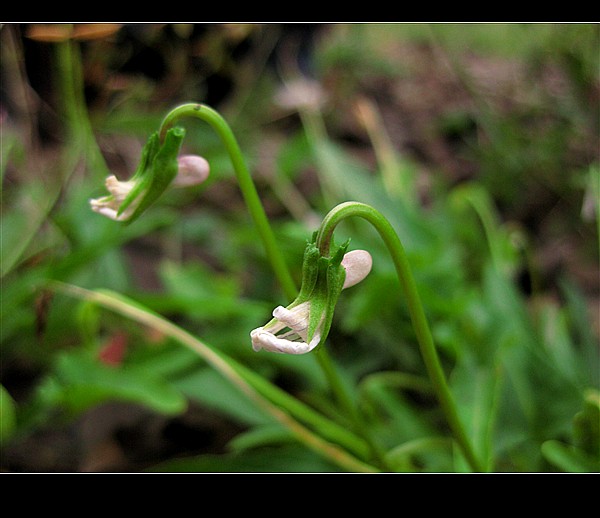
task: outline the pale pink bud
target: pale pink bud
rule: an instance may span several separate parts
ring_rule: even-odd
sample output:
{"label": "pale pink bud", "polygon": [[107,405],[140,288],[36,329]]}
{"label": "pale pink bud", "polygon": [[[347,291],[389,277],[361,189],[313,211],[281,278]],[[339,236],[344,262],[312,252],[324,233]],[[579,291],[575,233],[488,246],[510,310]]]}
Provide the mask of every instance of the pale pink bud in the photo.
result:
{"label": "pale pink bud", "polygon": [[372,267],[372,258],[368,251],[362,250],[354,250],[345,254],[341,262],[342,267],[344,267],[346,274],[343,289],[353,286],[363,280],[369,273]]}
{"label": "pale pink bud", "polygon": [[188,187],[201,184],[203,182],[208,178],[210,169],[209,164],[203,157],[196,155],[183,155],[178,157],[178,172],[172,184],[175,187]]}

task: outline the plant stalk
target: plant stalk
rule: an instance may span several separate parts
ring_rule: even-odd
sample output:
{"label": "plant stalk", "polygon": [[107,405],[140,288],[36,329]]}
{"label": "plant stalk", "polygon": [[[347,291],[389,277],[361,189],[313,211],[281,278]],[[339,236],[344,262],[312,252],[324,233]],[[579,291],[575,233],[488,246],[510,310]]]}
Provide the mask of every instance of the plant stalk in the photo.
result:
{"label": "plant stalk", "polygon": [[322,223],[317,235],[317,244],[323,256],[328,256],[334,230],[339,223],[347,218],[356,216],[365,219],[376,229],[391,254],[401,286],[406,298],[414,330],[416,334],[422,356],[436,395],[452,432],[472,470],[478,472],[484,471],[482,465],[477,457],[460,420],[455,402],[450,391],[431,333],[411,270],[402,243],[391,225],[383,215],[371,206],[357,202],[347,202],[338,205],[327,214]]}
{"label": "plant stalk", "polygon": [[[162,120],[159,136],[162,141],[168,130],[181,118],[190,116],[198,118],[210,124],[222,140],[230,156],[240,187],[248,208],[262,240],[273,269],[287,297],[292,301],[296,296],[298,291],[275,239],[249,171],[245,163],[237,141],[229,125],[217,111],[203,104],[195,103],[188,103],[175,108]],[[381,464],[384,464],[383,455],[370,438],[358,412],[344,386],[335,367],[326,350],[323,347],[317,356],[320,365],[337,399],[349,414],[359,432]]]}
{"label": "plant stalk", "polygon": [[385,454],[377,444],[372,440],[369,432],[357,407],[351,398],[332,360],[325,347],[320,347],[315,352],[318,361],[324,373],[335,396],[346,412],[350,417],[355,428],[355,432],[359,434],[368,445],[374,459],[385,471],[391,471],[385,459]]}
{"label": "plant stalk", "polygon": [[220,137],[228,152],[243,196],[254,223],[260,236],[273,269],[282,289],[291,302],[297,294],[297,287],[288,269],[280,249],[277,244],[250,173],[247,167],[236,139],[229,125],[217,111],[203,104],[195,103],[187,103],[172,110],[164,119],[161,125],[160,138],[162,142],[167,131],[182,117],[195,117],[208,123]]}
{"label": "plant stalk", "polygon": [[300,442],[347,470],[353,472],[378,472],[377,468],[359,459],[338,444],[322,438],[300,423],[297,418],[314,426],[334,440],[338,440],[349,449],[363,450],[360,439],[307,407],[261,377],[218,350],[201,341],[171,322],[120,295],[107,291],[93,291],[55,281],[48,286],[53,289],[92,302],[161,332],[184,345],[195,352],[226,378],[244,394],[296,436]]}

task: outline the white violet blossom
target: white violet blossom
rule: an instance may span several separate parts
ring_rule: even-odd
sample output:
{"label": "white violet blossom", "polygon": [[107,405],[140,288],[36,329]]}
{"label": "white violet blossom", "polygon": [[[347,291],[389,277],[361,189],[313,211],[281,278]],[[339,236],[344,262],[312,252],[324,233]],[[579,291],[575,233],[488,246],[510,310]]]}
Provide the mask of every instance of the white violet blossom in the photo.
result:
{"label": "white violet blossom", "polygon": [[[137,184],[136,180],[120,181],[112,174],[104,180],[106,188],[110,194],[100,198],[90,200],[91,210],[116,221],[125,221],[129,220],[145,196],[148,189],[140,190],[136,197],[123,212],[119,213],[120,206]],[[201,184],[208,178],[210,169],[209,164],[203,157],[195,155],[183,155],[177,158],[178,169],[171,186],[177,188],[189,187]]]}
{"label": "white violet blossom", "polygon": [[125,199],[129,194],[135,185],[135,181],[119,181],[113,174],[105,179],[105,185],[110,195],[99,198],[90,200],[90,205],[92,210],[100,214],[116,221],[125,221],[130,218],[144,195],[143,191],[138,195],[137,199],[132,202],[122,214],[118,214],[119,209]]}
{"label": "white violet blossom", "polygon": [[[321,343],[330,327],[333,308],[329,311],[323,308],[323,304],[319,304],[309,296],[307,300],[301,301],[296,301],[286,308],[279,306],[272,312],[273,318],[267,325],[253,330],[250,334],[254,351],[264,350],[274,352],[292,354],[303,354],[311,351]],[[341,262],[344,272],[344,281],[340,290],[353,286],[364,279],[370,271],[372,266],[372,259],[370,254],[363,250],[355,250],[345,254]],[[318,320],[314,331],[310,337],[309,333],[311,310],[320,312],[317,316]],[[337,299],[337,294],[331,304],[334,305]],[[318,304],[321,310],[314,310]]]}
{"label": "white violet blossom", "polygon": [[209,174],[209,164],[204,158],[194,155],[178,155],[186,132],[183,128],[174,127],[167,130],[163,138],[156,132],[151,135],[142,149],[140,161],[135,172],[128,181],[120,181],[114,176],[109,176],[104,183],[110,195],[90,200],[92,210],[117,221],[133,221],[138,217],[170,187],[187,187],[199,184],[206,180]]}
{"label": "white violet blossom", "polygon": [[274,321],[264,327],[259,327],[251,332],[252,345],[255,352],[264,349],[268,351],[292,354],[304,354],[315,348],[320,341],[321,336],[319,326],[309,343],[307,335],[310,306],[310,300],[289,309],[279,306],[273,310]]}

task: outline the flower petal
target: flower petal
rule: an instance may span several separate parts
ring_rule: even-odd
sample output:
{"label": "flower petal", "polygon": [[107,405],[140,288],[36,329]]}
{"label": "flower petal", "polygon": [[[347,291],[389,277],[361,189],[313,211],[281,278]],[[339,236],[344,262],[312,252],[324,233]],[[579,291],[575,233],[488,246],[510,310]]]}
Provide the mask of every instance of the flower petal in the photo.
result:
{"label": "flower petal", "polygon": [[280,338],[260,327],[252,331],[251,335],[253,350],[258,352],[262,349],[272,352],[291,354],[304,354],[309,352],[317,346],[320,340],[320,333],[317,332],[309,344],[303,341],[294,341],[283,338]]}
{"label": "flower petal", "polygon": [[105,181],[105,185],[107,189],[114,198],[116,203],[120,204],[132,190],[136,182],[130,181],[120,181],[113,175],[107,177]]}
{"label": "flower petal", "polygon": [[306,342],[307,338],[306,331],[308,330],[310,302],[305,302],[291,309],[291,310],[281,306],[278,306],[273,312],[273,317],[296,333]]}
{"label": "flower petal", "polygon": [[120,181],[113,175],[106,177],[105,185],[110,194],[106,196],[90,200],[90,206],[93,211],[116,221],[125,221],[130,217],[138,204],[141,197],[133,201],[130,205],[123,213],[119,214],[120,207],[124,200],[133,188],[136,182],[131,181]]}

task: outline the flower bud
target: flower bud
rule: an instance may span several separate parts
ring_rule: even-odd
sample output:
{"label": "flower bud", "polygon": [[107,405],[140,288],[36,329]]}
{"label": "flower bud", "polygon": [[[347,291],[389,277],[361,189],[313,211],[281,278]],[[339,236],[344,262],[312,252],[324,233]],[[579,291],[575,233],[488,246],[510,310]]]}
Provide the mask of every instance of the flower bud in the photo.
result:
{"label": "flower bud", "polygon": [[349,288],[360,282],[370,273],[372,266],[372,258],[369,252],[362,250],[354,250],[345,254],[341,262],[342,266],[345,270],[346,275],[344,280],[343,289]]}
{"label": "flower bud", "polygon": [[173,187],[188,187],[198,185],[202,183],[208,178],[210,169],[208,161],[202,157],[197,155],[183,155],[178,157],[178,169],[177,174],[173,182]]}

